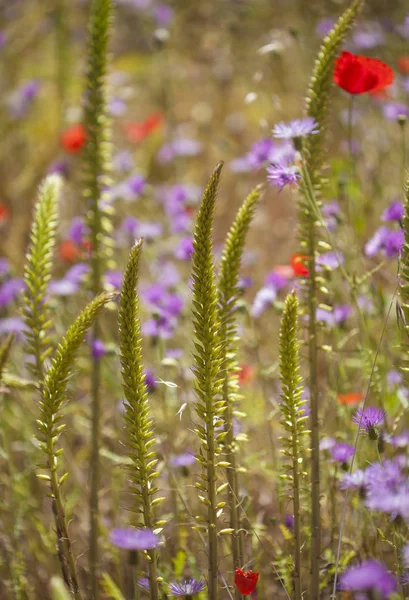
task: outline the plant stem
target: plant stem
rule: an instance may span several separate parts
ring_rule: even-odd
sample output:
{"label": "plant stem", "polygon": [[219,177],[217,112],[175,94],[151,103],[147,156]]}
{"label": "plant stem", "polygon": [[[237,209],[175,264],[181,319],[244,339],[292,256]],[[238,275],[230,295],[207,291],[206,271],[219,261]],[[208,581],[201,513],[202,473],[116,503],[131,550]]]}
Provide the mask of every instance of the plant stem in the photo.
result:
{"label": "plant stem", "polygon": [[[148,550],[149,564],[148,568],[149,574],[150,594],[151,600],[159,600],[159,591],[157,577],[157,554],[156,549]],[[142,490],[142,497],[144,520],[144,525],[149,529],[153,529],[154,522],[149,494],[149,490],[147,485],[145,485]],[[144,464],[144,471],[147,472],[146,468],[146,464]]]}
{"label": "plant stem", "polygon": [[[90,541],[89,558],[91,585],[91,597],[95,600],[99,597],[98,581],[97,578],[99,554],[98,549],[99,517],[99,495],[98,495],[100,483],[100,418],[101,414],[100,397],[100,381],[101,377],[100,362],[98,358],[93,357],[91,368],[92,404],[91,409],[92,413],[91,440],[91,453],[90,468],[91,472],[90,497]],[[98,324],[95,323],[92,334],[92,340],[98,339],[99,329]]]}
{"label": "plant stem", "polygon": [[[292,470],[293,474],[293,499],[294,521],[294,540],[295,544],[293,577],[294,581],[294,600],[302,600],[301,587],[301,532],[300,509],[299,467],[298,460],[293,460],[293,466]],[[293,429],[293,456],[298,459],[297,434],[296,426]]]}
{"label": "plant stem", "polygon": [[212,407],[214,399],[210,398],[207,403],[210,411],[207,417],[206,431],[207,435],[207,487],[208,513],[208,600],[217,600],[218,596],[218,559],[216,515],[217,511],[216,504],[216,484],[215,461],[214,434],[214,417]]}

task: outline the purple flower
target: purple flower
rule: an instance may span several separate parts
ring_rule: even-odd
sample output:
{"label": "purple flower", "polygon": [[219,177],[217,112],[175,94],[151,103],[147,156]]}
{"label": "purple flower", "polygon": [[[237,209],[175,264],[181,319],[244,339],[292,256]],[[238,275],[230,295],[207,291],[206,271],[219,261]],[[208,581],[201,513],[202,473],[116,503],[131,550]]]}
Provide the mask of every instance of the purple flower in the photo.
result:
{"label": "purple flower", "polygon": [[114,171],[124,172],[128,172],[132,170],[133,166],[133,161],[132,154],[128,151],[124,150],[119,152],[114,155],[112,163]]}
{"label": "purple flower", "polygon": [[181,239],[175,251],[175,257],[180,260],[190,260],[192,256],[193,252],[193,238],[191,236]]}
{"label": "purple flower", "polygon": [[405,240],[404,233],[405,232],[401,229],[394,231],[390,231],[384,242],[384,248],[386,256],[391,258],[398,257],[400,253]]}
{"label": "purple flower", "polygon": [[6,101],[6,103],[11,114],[15,119],[20,119],[24,117],[29,109],[38,93],[40,86],[39,82],[35,80],[31,80],[24,84],[13,92]]}
{"label": "purple flower", "polygon": [[151,530],[147,529],[119,528],[111,531],[110,538],[111,543],[116,546],[128,550],[134,550],[139,551],[152,549],[157,547],[160,542],[160,537]]}
{"label": "purple flower", "polygon": [[58,174],[62,176],[62,177],[66,177],[67,176],[69,172],[69,168],[67,160],[63,159],[59,160],[56,160],[52,162],[48,168],[48,173],[51,174]]}
{"label": "purple flower", "polygon": [[395,221],[399,222],[403,219],[404,213],[404,208],[403,203],[399,202],[393,202],[386,208],[382,216],[382,221]]}
{"label": "purple flower", "polygon": [[383,105],[383,113],[386,119],[392,121],[397,121],[399,118],[404,117],[409,118],[409,108],[405,104],[394,102],[389,102]]}
{"label": "purple flower", "polygon": [[73,294],[78,291],[78,286],[77,282],[64,278],[59,280],[53,280],[49,283],[48,290],[49,294],[53,296],[57,296],[64,297],[69,296]]}
{"label": "purple flower", "polygon": [[284,519],[284,523],[287,529],[291,530],[289,531],[293,530],[294,526],[294,516],[290,514],[286,514]]}
{"label": "purple flower", "polygon": [[321,37],[325,37],[329,34],[333,27],[334,27],[335,23],[334,19],[328,18],[322,18],[318,23],[316,27],[316,33]]}
{"label": "purple flower", "polygon": [[171,161],[174,157],[181,156],[195,156],[201,152],[202,146],[199,141],[187,138],[178,138],[169,143],[163,145],[158,152],[157,158],[160,163],[165,164]]}
{"label": "purple flower", "polygon": [[336,442],[334,438],[330,437],[325,437],[320,440],[319,444],[319,448],[321,451],[325,450],[329,450],[335,446]]}
{"label": "purple flower", "polygon": [[371,239],[366,243],[365,248],[365,252],[366,256],[371,257],[375,256],[382,249],[390,231],[386,226],[382,226],[376,231]]}
{"label": "purple flower", "polygon": [[72,219],[70,227],[68,233],[67,237],[71,240],[77,245],[81,245],[85,236],[87,233],[87,228],[83,218],[78,216]]}
{"label": "purple flower", "polygon": [[340,489],[356,489],[362,494],[365,492],[367,483],[367,473],[363,470],[358,469],[351,473],[344,473],[340,483]]}
{"label": "purple flower", "polygon": [[333,314],[334,316],[334,320],[336,324],[340,324],[347,320],[351,314],[352,312],[352,307],[346,304],[344,305],[338,305],[334,306]]}
{"label": "purple flower", "polygon": [[17,337],[21,337],[23,333],[27,330],[26,326],[23,320],[17,317],[10,317],[6,318],[0,319],[0,335],[8,335],[13,332]]}
{"label": "purple flower", "polygon": [[169,465],[173,467],[188,467],[194,464],[196,460],[194,455],[192,453],[188,452],[183,452],[183,453],[170,457],[169,461]]}
{"label": "purple flower", "polygon": [[303,137],[309,135],[316,134],[320,131],[317,122],[311,116],[306,118],[293,120],[287,123],[283,122],[277,123],[273,129],[273,136],[276,138],[289,139]]}
{"label": "purple flower", "polygon": [[146,369],[144,370],[145,382],[149,393],[153,392],[156,388],[157,385],[156,380],[153,369]]}
{"label": "purple flower", "polygon": [[329,231],[333,231],[337,225],[339,216],[341,211],[338,203],[335,199],[333,202],[329,203],[323,204],[321,211],[324,217],[324,221]]}
{"label": "purple flower", "polygon": [[126,104],[123,99],[117,97],[113,97],[110,101],[108,105],[108,110],[111,115],[115,117],[121,116],[125,113],[127,108]]}
{"label": "purple flower", "polygon": [[0,257],[0,277],[1,277],[8,274],[10,271],[10,265],[9,261],[5,258],[4,257]]}
{"label": "purple flower", "polygon": [[17,297],[25,288],[24,280],[21,278],[13,278],[4,282],[0,287],[0,308],[7,306],[14,301]]}
{"label": "purple flower", "polygon": [[402,549],[402,560],[405,567],[405,568],[409,568],[409,544],[406,544]]}
{"label": "purple flower", "polygon": [[148,320],[142,325],[141,329],[144,336],[155,338],[166,339],[170,339],[173,335],[175,324],[174,320],[173,320],[168,317],[162,316],[163,317],[153,318]]}
{"label": "purple flower", "polygon": [[353,422],[359,425],[361,432],[365,433],[372,439],[376,440],[379,436],[379,432],[377,431],[377,427],[383,424],[385,419],[385,411],[379,408],[375,407],[368,407],[363,409],[358,409],[354,414],[352,418]]}
{"label": "purple flower", "polygon": [[290,185],[298,186],[298,181],[300,178],[300,173],[298,168],[296,165],[288,164],[273,164],[267,168],[267,177],[268,181],[278,188],[280,192],[286,185]]}
{"label": "purple flower", "polygon": [[388,372],[387,377],[387,381],[390,386],[394,386],[398,385],[402,383],[402,376],[400,372],[396,369],[392,369]]}
{"label": "purple flower", "polygon": [[264,281],[265,285],[270,287],[272,288],[277,292],[285,287],[287,283],[287,279],[282,275],[274,271],[273,271],[266,275],[266,276]]}
{"label": "purple flower", "polygon": [[78,263],[69,268],[65,274],[64,279],[72,282],[78,284],[84,279],[85,275],[89,272],[90,268],[88,264],[82,263]]}
{"label": "purple flower", "polygon": [[352,39],[355,46],[360,49],[371,49],[377,46],[383,45],[385,42],[385,38],[382,30],[380,24],[374,21],[368,21],[362,24],[353,34]]}
{"label": "purple flower", "polygon": [[105,279],[107,283],[115,289],[120,289],[122,285],[123,273],[121,270],[110,270],[105,273]]}
{"label": "purple flower", "polygon": [[130,177],[126,184],[128,188],[132,195],[137,196],[141,195],[143,192],[145,188],[145,184],[146,184],[145,178],[139,175],[135,175],[131,177]]}
{"label": "purple flower", "polygon": [[272,287],[268,286],[262,288],[258,291],[254,300],[253,305],[251,311],[253,317],[257,318],[269,307],[273,304],[277,297],[277,291]]}
{"label": "purple flower", "polygon": [[92,342],[92,355],[95,359],[99,360],[100,359],[106,354],[106,350],[105,345],[103,341],[99,339],[94,339]]}
{"label": "purple flower", "polygon": [[329,450],[331,456],[333,461],[336,462],[345,463],[353,456],[354,452],[354,447],[347,443],[341,443],[338,443],[331,448]]}
{"label": "purple flower", "polygon": [[198,594],[205,589],[206,585],[205,580],[196,580],[192,578],[183,582],[177,583],[169,583],[169,591],[170,595],[179,596],[187,596],[185,597],[193,596]]}
{"label": "purple flower", "polygon": [[337,253],[330,251],[331,252],[324,253],[318,256],[316,261],[318,265],[326,267],[330,269],[334,269],[344,262],[344,258],[342,254],[338,252]]}
{"label": "purple flower", "polygon": [[400,433],[395,435],[389,434],[385,434],[384,437],[384,441],[392,445],[393,447],[398,448],[406,448],[409,444],[409,433],[408,431],[404,431]]}
{"label": "purple flower", "polygon": [[388,572],[385,566],[376,560],[371,559],[364,562],[360,565],[348,568],[340,577],[340,587],[342,590],[361,591],[368,591],[372,590],[381,594],[381,598],[387,598],[395,591],[397,584],[396,578]]}
{"label": "purple flower", "polygon": [[154,16],[157,26],[162,27],[166,27],[170,24],[174,17],[174,10],[169,6],[165,4],[158,4],[154,10]]}

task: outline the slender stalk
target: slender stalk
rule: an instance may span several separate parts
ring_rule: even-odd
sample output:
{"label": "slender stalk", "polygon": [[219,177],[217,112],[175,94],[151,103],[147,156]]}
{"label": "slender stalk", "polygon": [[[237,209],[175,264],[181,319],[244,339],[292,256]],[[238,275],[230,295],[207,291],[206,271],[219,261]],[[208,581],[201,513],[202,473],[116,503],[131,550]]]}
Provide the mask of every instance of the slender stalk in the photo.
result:
{"label": "slender stalk", "polygon": [[[405,132],[407,119],[404,115],[398,118],[398,123],[400,128],[401,140],[401,150],[402,162],[401,171],[402,189],[405,190],[406,172],[407,155],[406,136],[406,130]],[[405,191],[404,192],[404,198],[405,196]]]}
{"label": "slender stalk", "polygon": [[[98,553],[99,506],[100,468],[100,461],[99,456],[101,440],[100,428],[101,412],[100,389],[101,376],[100,361],[93,356],[91,370],[91,392],[92,396],[91,413],[91,447],[90,470],[90,498],[89,502],[90,516],[89,562],[91,579],[91,592],[92,596],[95,600],[99,597],[99,593],[97,575],[99,558]],[[92,333],[92,341],[98,338],[98,324],[95,323]]]}

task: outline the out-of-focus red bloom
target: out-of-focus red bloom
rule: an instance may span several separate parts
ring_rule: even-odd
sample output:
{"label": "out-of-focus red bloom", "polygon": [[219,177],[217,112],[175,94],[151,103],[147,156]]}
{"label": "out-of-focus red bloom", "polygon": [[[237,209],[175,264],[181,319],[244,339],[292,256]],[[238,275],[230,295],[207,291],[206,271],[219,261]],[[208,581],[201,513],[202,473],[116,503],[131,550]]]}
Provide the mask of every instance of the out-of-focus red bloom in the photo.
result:
{"label": "out-of-focus red bloom", "polygon": [[146,118],[143,122],[139,123],[135,122],[130,122],[125,124],[124,128],[128,138],[130,142],[137,143],[143,140],[162,124],[163,119],[160,112],[154,112]]}
{"label": "out-of-focus red bloom", "polygon": [[368,92],[376,92],[382,90],[388,86],[393,82],[394,76],[393,70],[386,64],[377,59],[359,55],[355,55],[349,52],[344,51],[336,61],[333,77],[334,82],[340,87],[351,94],[360,94]]}
{"label": "out-of-focus red bloom", "polygon": [[275,267],[274,268],[274,272],[283,277],[289,279],[293,277],[294,273],[293,268],[289,265],[279,265]]}
{"label": "out-of-focus red bloom", "polygon": [[80,257],[80,252],[79,248],[75,245],[73,241],[69,240],[65,240],[60,243],[58,250],[59,256],[63,261],[69,263],[73,263],[77,261]]}
{"label": "out-of-focus red bloom", "polygon": [[0,225],[6,222],[8,219],[10,215],[10,211],[9,210],[3,203],[0,203]]}
{"label": "out-of-focus red bloom", "polygon": [[240,366],[240,370],[238,374],[239,382],[240,385],[245,385],[253,380],[255,375],[255,368],[249,365],[243,364],[241,365]]}
{"label": "out-of-focus red bloom", "polygon": [[364,398],[364,394],[360,392],[352,392],[350,393],[342,394],[338,394],[337,399],[338,403],[341,405],[346,406],[358,404]]}
{"label": "out-of-focus red bloom", "polygon": [[409,75],[409,55],[404,55],[406,56],[400,56],[397,61],[398,67],[401,72],[406,75]]}
{"label": "out-of-focus red bloom", "polygon": [[305,262],[308,258],[308,255],[294,254],[291,258],[291,267],[294,275],[304,277],[308,277],[309,273],[309,270],[305,264]]}
{"label": "out-of-focus red bloom", "polygon": [[79,152],[82,148],[84,146],[86,135],[84,126],[81,124],[75,124],[65,130],[62,134],[60,140],[61,145],[66,152],[74,153]]}
{"label": "out-of-focus red bloom", "polygon": [[244,595],[250,595],[254,590],[258,581],[259,573],[250,570],[246,572],[236,567],[234,582],[240,593]]}

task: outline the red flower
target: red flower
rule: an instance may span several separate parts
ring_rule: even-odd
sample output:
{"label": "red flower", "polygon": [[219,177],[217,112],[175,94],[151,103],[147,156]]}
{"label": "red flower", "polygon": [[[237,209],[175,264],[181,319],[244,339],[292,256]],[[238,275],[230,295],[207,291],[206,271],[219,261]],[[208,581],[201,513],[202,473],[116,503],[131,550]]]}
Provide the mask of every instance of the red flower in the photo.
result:
{"label": "red flower", "polygon": [[350,53],[344,51],[336,61],[333,77],[334,82],[340,87],[351,94],[361,94],[367,92],[373,92],[381,90],[387,87],[393,82],[394,76],[393,70],[387,65],[380,60]]}
{"label": "red flower", "polygon": [[0,203],[0,225],[6,222],[8,219],[10,215],[9,209],[2,203]]}
{"label": "red flower", "polygon": [[161,125],[163,119],[161,113],[155,112],[150,115],[141,123],[135,122],[131,122],[125,125],[125,131],[130,142],[137,143],[143,140]]}
{"label": "red flower", "polygon": [[86,135],[84,126],[81,124],[75,124],[65,130],[61,136],[60,141],[61,145],[66,151],[71,153],[75,153],[80,151],[84,145]]}
{"label": "red flower", "polygon": [[245,385],[253,380],[255,375],[255,368],[249,365],[244,364],[240,366],[240,369],[238,375],[240,385]]}
{"label": "red flower", "polygon": [[362,401],[364,394],[359,392],[354,393],[353,392],[349,393],[343,394],[338,394],[337,399],[338,403],[341,405],[346,406],[356,404]]}
{"label": "red flower", "polygon": [[80,257],[80,251],[78,247],[70,240],[66,240],[61,242],[58,249],[58,253],[60,258],[65,262],[70,263],[74,263],[78,261]]}
{"label": "red flower", "polygon": [[400,71],[404,74],[408,75],[409,73],[409,56],[405,55],[398,58],[398,67]]}
{"label": "red flower", "polygon": [[308,277],[309,274],[309,270],[305,264],[305,262],[308,258],[308,255],[294,254],[291,258],[291,267],[293,271],[293,274],[297,276]]}
{"label": "red flower", "polygon": [[236,567],[234,582],[240,593],[244,595],[250,595],[254,590],[258,581],[259,573],[254,572],[250,570],[246,572]]}

